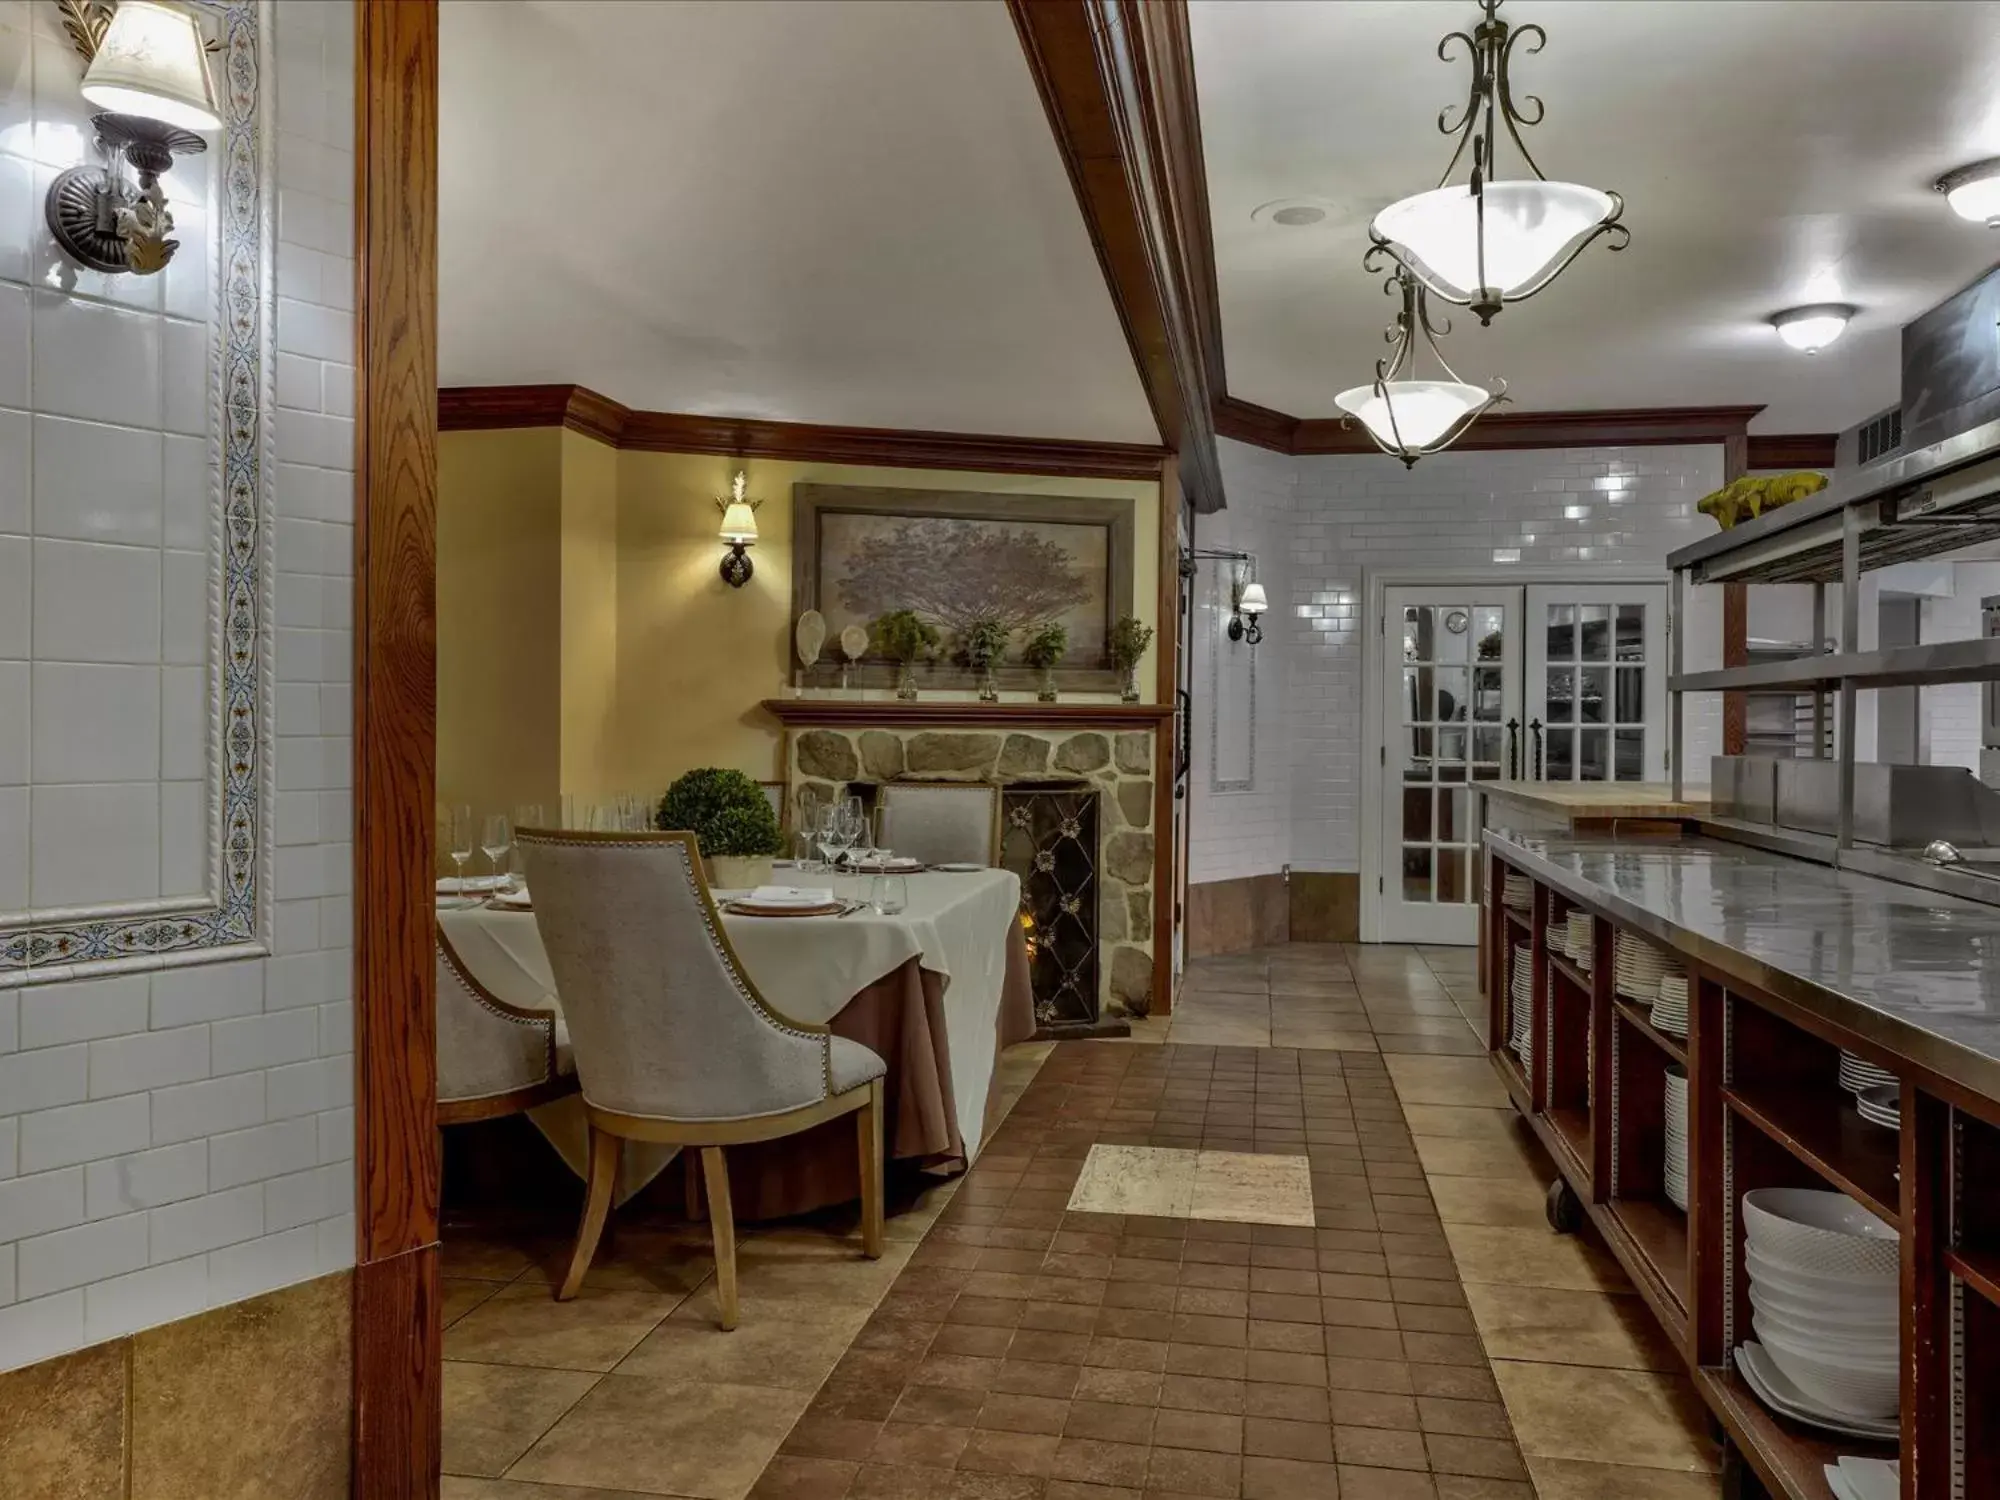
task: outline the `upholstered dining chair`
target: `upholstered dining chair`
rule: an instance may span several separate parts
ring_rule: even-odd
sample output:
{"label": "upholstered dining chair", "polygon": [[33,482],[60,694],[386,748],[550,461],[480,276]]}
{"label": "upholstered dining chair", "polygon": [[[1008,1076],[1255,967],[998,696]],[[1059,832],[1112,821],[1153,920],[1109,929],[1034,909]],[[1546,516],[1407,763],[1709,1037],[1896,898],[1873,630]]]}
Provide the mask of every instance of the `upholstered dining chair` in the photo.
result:
{"label": "upholstered dining chair", "polygon": [[883,1062],[874,1052],[821,1026],[792,1020],[764,998],[738,961],[709,894],[693,833],[600,833],[520,829],[537,922],[573,1042],[591,1142],[586,1199],[572,1261],[556,1299],[574,1298],[594,1255],[608,1212],[625,1139],[699,1148],[711,1219],[722,1327],[732,1329],[738,1318],[735,1236],[724,1148],[785,1137],[847,1114],[856,1115],[861,1174],[863,1249],[873,1259],[883,1251]]}
{"label": "upholstered dining chair", "polygon": [[564,1024],[553,1012],[523,1009],[498,999],[474,978],[441,932],[435,939],[438,1095],[435,1120],[442,1126],[485,1120],[523,1111],[576,1091],[577,1085]]}
{"label": "upholstered dining chair", "polygon": [[958,863],[994,864],[998,829],[998,788],[992,785],[891,783],[880,788],[880,837],[883,844],[897,854],[921,860],[927,864]]}

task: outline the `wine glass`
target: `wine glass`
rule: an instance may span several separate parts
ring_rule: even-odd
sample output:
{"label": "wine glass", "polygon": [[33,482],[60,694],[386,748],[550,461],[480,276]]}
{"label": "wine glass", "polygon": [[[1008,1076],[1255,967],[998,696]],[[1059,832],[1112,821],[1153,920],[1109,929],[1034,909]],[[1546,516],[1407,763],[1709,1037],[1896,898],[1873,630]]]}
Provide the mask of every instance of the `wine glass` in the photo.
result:
{"label": "wine glass", "polygon": [[837,831],[843,851],[851,855],[852,848],[862,839],[866,829],[859,796],[849,796],[840,804],[838,812]]}
{"label": "wine glass", "polygon": [[466,890],[466,867],[473,852],[475,827],[472,808],[468,805],[453,805],[440,819],[448,834],[446,846],[456,870],[458,892],[463,895]]}
{"label": "wine glass", "polygon": [[828,869],[833,869],[835,856],[841,850],[840,831],[842,820],[842,806],[835,801],[820,807],[816,835],[816,841],[824,862]]}
{"label": "wine glass", "polygon": [[499,884],[505,885],[506,872],[503,868],[503,860],[513,845],[512,826],[506,814],[496,813],[487,816],[483,823],[480,848],[488,860],[491,873]]}

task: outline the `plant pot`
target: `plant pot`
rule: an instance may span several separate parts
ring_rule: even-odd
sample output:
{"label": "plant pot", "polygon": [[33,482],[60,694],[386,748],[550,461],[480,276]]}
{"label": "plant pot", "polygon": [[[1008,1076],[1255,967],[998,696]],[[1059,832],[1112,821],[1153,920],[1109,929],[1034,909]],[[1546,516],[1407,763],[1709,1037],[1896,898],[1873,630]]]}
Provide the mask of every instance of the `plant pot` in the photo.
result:
{"label": "plant pot", "polygon": [[704,859],[711,888],[734,890],[747,890],[771,883],[773,875],[773,856],[711,856]]}

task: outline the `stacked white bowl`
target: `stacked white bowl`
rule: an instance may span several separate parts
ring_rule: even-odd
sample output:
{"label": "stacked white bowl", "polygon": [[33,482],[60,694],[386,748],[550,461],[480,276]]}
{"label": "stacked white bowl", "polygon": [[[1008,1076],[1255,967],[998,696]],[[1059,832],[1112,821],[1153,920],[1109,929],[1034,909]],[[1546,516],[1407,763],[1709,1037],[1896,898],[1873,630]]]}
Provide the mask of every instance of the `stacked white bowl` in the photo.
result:
{"label": "stacked white bowl", "polygon": [[1688,1133],[1688,1080],[1684,1069],[1678,1065],[1668,1065],[1665,1074],[1664,1101],[1665,1136],[1664,1189],[1667,1198],[1683,1212],[1687,1212]]}
{"label": "stacked white bowl", "polygon": [[1525,1070],[1532,1071],[1533,1043],[1532,1000],[1532,952],[1527,944],[1518,944],[1511,949],[1511,969],[1509,989],[1510,1047],[1516,1054]]}
{"label": "stacked white bowl", "polygon": [[[1753,1321],[1760,1351],[1791,1389],[1758,1390],[1767,1401],[1792,1415],[1843,1431],[1863,1433],[1892,1420],[1899,1404],[1899,1240],[1896,1230],[1839,1192],[1771,1187],[1746,1193],[1742,1198]],[[1753,1356],[1744,1369],[1753,1386],[1780,1384],[1753,1374],[1763,1363]]]}
{"label": "stacked white bowl", "polygon": [[1614,936],[1614,992],[1629,998],[1651,1003],[1657,1000],[1663,979],[1670,975],[1684,976],[1684,969],[1671,954],[1638,935],[1620,930]]}

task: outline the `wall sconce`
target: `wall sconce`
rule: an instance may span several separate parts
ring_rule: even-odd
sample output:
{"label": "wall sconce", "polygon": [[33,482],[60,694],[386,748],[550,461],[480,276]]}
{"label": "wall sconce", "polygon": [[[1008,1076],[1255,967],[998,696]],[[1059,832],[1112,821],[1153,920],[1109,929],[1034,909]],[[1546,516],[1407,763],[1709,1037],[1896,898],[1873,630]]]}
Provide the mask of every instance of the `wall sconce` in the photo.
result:
{"label": "wall sconce", "polygon": [[55,178],[45,202],[45,221],[62,251],[82,266],[105,273],[157,274],[170,262],[179,243],[170,237],[175,224],[158,181],[176,157],[206,150],[198,131],[215,131],[221,125],[199,24],[192,12],[169,0],[57,0],[64,29],[87,65],[80,90],[86,100],[105,108],[92,119],[104,164],[69,168]]}
{"label": "wall sconce", "polygon": [[1243,642],[1254,647],[1262,641],[1261,617],[1269,608],[1265,588],[1254,579],[1255,560],[1248,552],[1199,549],[1190,549],[1182,553],[1178,569],[1183,578],[1194,579],[1199,560],[1227,561],[1233,564],[1230,589],[1231,617],[1226,628],[1227,637],[1233,642]]}
{"label": "wall sconce", "polygon": [[763,502],[746,498],[747,475],[739,470],[733,479],[731,497],[726,500],[718,498],[716,503],[723,516],[719,532],[720,538],[730,548],[720,563],[720,577],[732,588],[741,588],[753,577],[754,568],[746,550],[758,541],[758,529],[755,514]]}

